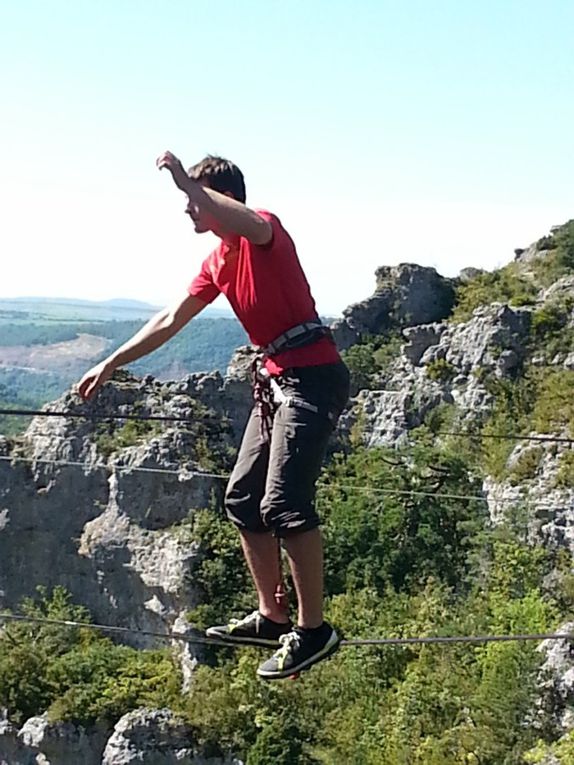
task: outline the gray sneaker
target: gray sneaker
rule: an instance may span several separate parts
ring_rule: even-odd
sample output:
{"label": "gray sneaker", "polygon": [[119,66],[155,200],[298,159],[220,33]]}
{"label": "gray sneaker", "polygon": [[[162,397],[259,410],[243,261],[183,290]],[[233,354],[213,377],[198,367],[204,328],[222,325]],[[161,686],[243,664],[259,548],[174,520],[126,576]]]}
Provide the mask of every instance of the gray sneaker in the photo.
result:
{"label": "gray sneaker", "polygon": [[287,634],[280,637],[281,647],[271,658],[261,664],[257,671],[258,676],[264,679],[272,680],[285,678],[297,673],[332,655],[338,648],[341,641],[335,630],[326,621],[318,629],[308,630],[297,627]]}
{"label": "gray sneaker", "polygon": [[242,619],[231,619],[227,625],[209,627],[206,631],[206,636],[231,643],[258,646],[276,646],[280,644],[280,638],[291,631],[292,625],[290,621],[283,623],[278,623],[261,615],[257,610]]}

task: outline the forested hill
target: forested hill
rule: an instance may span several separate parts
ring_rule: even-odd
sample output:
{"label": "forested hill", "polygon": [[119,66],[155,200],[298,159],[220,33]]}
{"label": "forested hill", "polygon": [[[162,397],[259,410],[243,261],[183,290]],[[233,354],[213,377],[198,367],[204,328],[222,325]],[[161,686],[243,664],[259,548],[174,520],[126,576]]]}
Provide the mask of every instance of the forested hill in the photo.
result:
{"label": "forested hill", "polygon": [[[8,624],[0,634],[0,710],[0,753],[18,751],[24,763],[43,757],[54,765],[69,765],[67,750],[88,765],[123,765],[127,762],[250,765],[573,765],[574,757],[574,418],[574,220],[518,251],[512,263],[491,273],[469,268],[452,280],[415,263],[377,269],[374,295],[346,310],[333,329],[353,374],[353,396],[341,419],[316,492],[325,543],[325,613],[348,640],[416,638],[408,644],[348,645],[294,682],[264,683],[254,676],[262,651],[196,646],[197,630],[247,614],[256,606],[236,532],[225,516],[221,500],[252,399],[247,373],[249,353],[236,354],[229,376],[206,375],[171,383],[116,374],[92,405],[68,393],[52,404],[55,410],[89,416],[85,419],[36,418],[22,437],[0,439],[0,606],[44,617],[129,627],[121,645],[86,630],[35,623]],[[88,417],[97,410],[179,416],[180,422],[132,421],[95,422]],[[191,638],[166,645],[150,634],[172,630]],[[457,637],[457,642],[425,644],[427,638]],[[545,633],[571,636],[541,640]]]}
{"label": "forested hill", "polygon": [[[34,408],[57,397],[79,379],[86,370],[128,339],[141,327],[154,310],[150,305],[116,300],[106,304],[93,304],[75,301],[58,302],[27,299],[16,301],[0,301],[0,408]],[[193,372],[217,370],[224,372],[235,348],[248,342],[245,332],[233,316],[213,309],[210,315],[198,317],[169,342],[150,355],[128,367],[139,375],[151,374],[161,380],[181,378]],[[17,432],[26,422],[0,416],[0,433]]]}

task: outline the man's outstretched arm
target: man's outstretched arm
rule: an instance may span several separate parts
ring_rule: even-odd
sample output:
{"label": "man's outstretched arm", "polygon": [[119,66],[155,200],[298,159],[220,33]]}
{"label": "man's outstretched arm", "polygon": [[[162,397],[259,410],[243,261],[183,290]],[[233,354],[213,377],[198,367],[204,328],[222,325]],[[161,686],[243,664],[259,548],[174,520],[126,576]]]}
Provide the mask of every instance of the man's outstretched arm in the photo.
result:
{"label": "man's outstretched arm", "polygon": [[77,389],[80,396],[86,400],[90,399],[103,384],[109,379],[116,368],[136,360],[158,348],[166,342],[188,323],[191,319],[203,310],[207,304],[198,298],[187,294],[183,298],[158,312],[131,338],[108,357],[86,373],[78,384]]}
{"label": "man's outstretched arm", "polygon": [[271,224],[257,213],[249,208],[244,204],[226,195],[205,187],[189,177],[179,159],[167,150],[155,161],[159,169],[168,168],[177,187],[187,195],[191,203],[196,205],[217,221],[219,227],[227,233],[242,236],[257,245],[266,245],[271,241],[273,233]]}

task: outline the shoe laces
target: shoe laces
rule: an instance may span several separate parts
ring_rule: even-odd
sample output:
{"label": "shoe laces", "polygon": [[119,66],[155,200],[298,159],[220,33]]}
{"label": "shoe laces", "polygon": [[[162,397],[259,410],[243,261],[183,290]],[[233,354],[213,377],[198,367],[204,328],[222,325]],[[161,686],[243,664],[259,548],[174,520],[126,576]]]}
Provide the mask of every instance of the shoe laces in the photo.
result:
{"label": "shoe laces", "polygon": [[292,652],[293,649],[298,649],[301,644],[301,634],[295,630],[294,630],[280,636],[279,639],[281,646],[278,650],[275,655],[276,658],[286,658],[288,654]]}
{"label": "shoe laces", "polygon": [[261,615],[257,609],[250,614],[240,619],[235,618],[231,618],[228,624],[231,630],[241,626],[250,625],[254,620],[256,623],[256,629],[258,629],[261,619]]}

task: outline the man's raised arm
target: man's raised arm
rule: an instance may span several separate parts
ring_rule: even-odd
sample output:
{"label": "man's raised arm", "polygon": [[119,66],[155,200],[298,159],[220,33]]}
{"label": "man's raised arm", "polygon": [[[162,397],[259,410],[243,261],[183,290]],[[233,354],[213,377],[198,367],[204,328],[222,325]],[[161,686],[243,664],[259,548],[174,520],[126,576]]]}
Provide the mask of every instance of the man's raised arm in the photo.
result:
{"label": "man's raised arm", "polygon": [[155,350],[166,342],[188,323],[191,319],[203,310],[207,304],[198,298],[187,294],[183,298],[158,312],[131,338],[108,357],[86,373],[78,384],[77,389],[80,396],[86,400],[90,399],[95,393],[111,376],[115,369],[138,359]]}
{"label": "man's raised arm", "polygon": [[177,187],[187,195],[191,203],[196,205],[216,221],[219,228],[229,234],[236,234],[246,238],[255,245],[266,245],[271,241],[273,233],[271,224],[256,212],[237,200],[231,197],[204,186],[189,177],[179,159],[168,151],[159,156],[156,162],[158,169],[168,168]]}

